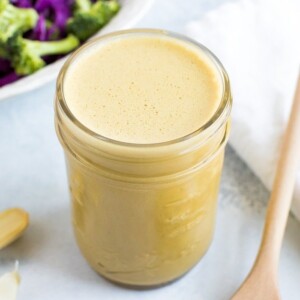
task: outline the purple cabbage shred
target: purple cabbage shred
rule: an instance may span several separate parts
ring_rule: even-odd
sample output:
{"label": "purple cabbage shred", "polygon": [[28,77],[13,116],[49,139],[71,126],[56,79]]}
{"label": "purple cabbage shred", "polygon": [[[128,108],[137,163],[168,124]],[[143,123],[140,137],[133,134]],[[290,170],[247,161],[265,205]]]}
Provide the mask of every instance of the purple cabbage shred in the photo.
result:
{"label": "purple cabbage shred", "polygon": [[0,77],[2,72],[3,73],[6,74],[7,73],[11,70],[11,66],[9,60],[4,59],[0,57]]}
{"label": "purple cabbage shred", "polygon": [[45,41],[48,40],[48,32],[47,27],[46,20],[44,16],[40,15],[36,25],[31,34],[30,37],[31,38],[35,40]]}
{"label": "purple cabbage shred", "polygon": [[40,15],[42,15],[47,18],[52,17],[53,19],[53,26],[57,26],[61,31],[63,33],[64,33],[67,20],[71,17],[71,11],[72,1],[68,0],[69,1],[55,0],[37,0],[35,4],[35,9],[37,10]]}
{"label": "purple cabbage shred", "polygon": [[21,8],[32,8],[33,6],[33,4],[31,0],[11,0],[10,2],[14,5]]}
{"label": "purple cabbage shred", "polygon": [[1,77],[0,78],[0,87],[4,86],[18,80],[21,77],[14,72],[10,72],[12,73],[9,73]]}

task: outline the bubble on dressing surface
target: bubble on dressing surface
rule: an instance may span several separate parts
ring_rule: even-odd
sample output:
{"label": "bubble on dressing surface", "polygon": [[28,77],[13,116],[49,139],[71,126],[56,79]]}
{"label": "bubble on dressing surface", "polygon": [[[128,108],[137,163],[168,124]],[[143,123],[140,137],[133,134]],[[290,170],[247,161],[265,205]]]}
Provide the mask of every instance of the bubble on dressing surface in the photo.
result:
{"label": "bubble on dressing surface", "polygon": [[220,104],[221,92],[221,80],[213,64],[201,51],[186,45],[182,42],[169,38],[137,36],[128,38],[120,38],[109,43],[89,50],[84,55],[80,55],[69,69],[66,75],[64,86],[65,97],[69,108],[75,117],[86,127],[99,134],[118,141],[133,143],[157,143],[173,140],[184,136],[198,129],[210,119]]}

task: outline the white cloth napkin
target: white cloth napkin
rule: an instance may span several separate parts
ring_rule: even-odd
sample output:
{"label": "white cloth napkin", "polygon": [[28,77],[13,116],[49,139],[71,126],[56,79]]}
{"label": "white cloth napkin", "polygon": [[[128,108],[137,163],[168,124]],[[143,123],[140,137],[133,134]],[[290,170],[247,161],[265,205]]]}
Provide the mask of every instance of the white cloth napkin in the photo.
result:
{"label": "white cloth napkin", "polygon": [[[232,130],[230,142],[233,147],[265,185],[270,189],[273,181],[282,136],[287,122],[299,70],[300,56],[300,0],[294,0],[284,1],[280,0],[241,0],[225,4],[203,16],[200,20],[189,23],[186,28],[187,34],[212,50],[221,60],[228,72],[231,82],[234,101],[232,115]],[[300,221],[300,171],[294,195],[293,211]]]}

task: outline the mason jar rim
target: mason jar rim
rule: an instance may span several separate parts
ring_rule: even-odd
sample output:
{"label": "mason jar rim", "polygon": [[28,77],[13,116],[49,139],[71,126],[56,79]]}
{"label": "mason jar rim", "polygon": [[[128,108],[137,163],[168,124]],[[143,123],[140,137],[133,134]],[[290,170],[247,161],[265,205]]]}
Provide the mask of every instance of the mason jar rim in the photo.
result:
{"label": "mason jar rim", "polygon": [[[155,148],[165,146],[169,146],[183,142],[205,133],[215,124],[220,122],[223,124],[228,118],[230,114],[232,104],[232,100],[230,92],[230,85],[227,73],[222,64],[219,60],[207,47],[184,35],[165,30],[153,29],[131,29],[127,30],[122,30],[107,34],[94,38],[87,42],[71,54],[61,69],[57,79],[57,101],[64,114],[74,125],[85,133],[97,140],[120,146],[135,148]],[[64,80],[67,72],[72,63],[76,60],[77,57],[94,45],[105,40],[109,41],[112,38],[125,36],[127,35],[154,35],[164,37],[168,37],[176,39],[182,42],[190,44],[201,50],[214,65],[221,79],[222,87],[221,101],[216,111],[208,121],[200,127],[187,135],[167,141],[155,143],[139,143],[125,142],[113,139],[97,133],[86,126],[78,120],[71,111],[64,96]]]}

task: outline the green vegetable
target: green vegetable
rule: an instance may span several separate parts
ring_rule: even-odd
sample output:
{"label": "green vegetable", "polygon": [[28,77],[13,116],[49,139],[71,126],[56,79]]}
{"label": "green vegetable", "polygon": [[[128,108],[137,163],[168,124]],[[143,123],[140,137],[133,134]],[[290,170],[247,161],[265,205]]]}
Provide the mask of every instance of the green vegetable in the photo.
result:
{"label": "green vegetable", "polygon": [[9,3],[9,1],[7,0],[0,0],[0,13],[6,8]]}
{"label": "green vegetable", "polygon": [[36,25],[38,18],[37,12],[33,9],[23,8],[19,8],[14,6],[10,4],[8,0],[0,0],[0,44],[6,44],[9,39],[16,34],[21,34],[31,29]]}
{"label": "green vegetable", "polygon": [[79,40],[74,36],[70,34],[65,38],[61,40],[44,42],[38,41],[29,40],[24,38],[19,35],[12,37],[8,42],[7,49],[11,59],[12,65],[14,68],[16,73],[20,75],[27,75],[33,73],[41,68],[45,65],[45,61],[42,58],[42,56],[51,55],[65,54],[71,51],[76,48],[79,44]]}
{"label": "green vegetable", "polygon": [[75,14],[78,13],[86,11],[89,11],[90,10],[92,6],[92,2],[89,0],[76,0],[75,3],[75,12],[74,12]]}
{"label": "green vegetable", "polygon": [[105,1],[99,0],[93,4],[90,0],[75,0],[75,6],[74,17],[69,19],[67,25],[67,31],[77,36],[81,41],[85,41],[94,34],[100,29],[107,23],[108,23],[113,16],[117,13],[120,8],[119,2],[115,0]]}

